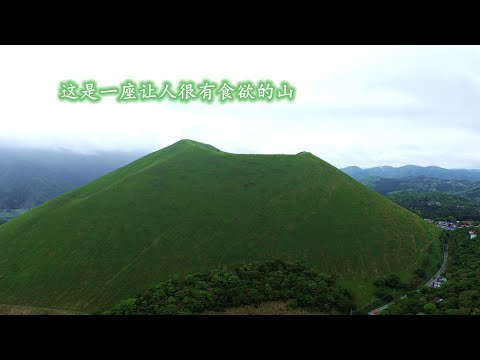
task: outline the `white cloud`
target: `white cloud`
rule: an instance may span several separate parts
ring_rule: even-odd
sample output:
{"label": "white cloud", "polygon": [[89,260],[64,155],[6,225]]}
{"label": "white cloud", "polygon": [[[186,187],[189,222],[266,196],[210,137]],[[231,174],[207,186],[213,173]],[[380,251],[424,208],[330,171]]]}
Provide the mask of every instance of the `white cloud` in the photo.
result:
{"label": "white cloud", "polygon": [[[0,142],[13,142],[23,146],[63,147],[81,151],[96,149],[155,150],[183,138],[192,138],[231,152],[288,153],[309,151],[337,166],[358,165],[362,166],[418,164],[451,167],[480,167],[480,158],[476,155],[480,129],[478,98],[480,94],[480,47],[438,46],[125,46],[0,46],[0,77],[3,81],[0,91]],[[270,79],[276,82],[287,80],[297,87],[297,100],[292,103],[208,105],[201,104],[155,103],[119,104],[109,97],[98,104],[74,104],[57,101],[58,81],[95,79],[101,86],[116,85],[128,78],[135,80],[171,81],[175,84],[180,79],[199,81],[205,78],[218,81],[224,78],[232,81]]]}

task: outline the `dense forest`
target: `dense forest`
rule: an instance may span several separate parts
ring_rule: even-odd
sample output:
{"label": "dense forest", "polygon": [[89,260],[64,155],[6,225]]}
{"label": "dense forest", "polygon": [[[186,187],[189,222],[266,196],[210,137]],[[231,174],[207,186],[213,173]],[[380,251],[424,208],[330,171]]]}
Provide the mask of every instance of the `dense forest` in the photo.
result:
{"label": "dense forest", "polygon": [[225,308],[259,304],[270,301],[288,301],[288,306],[292,308],[302,308],[325,314],[347,314],[353,307],[352,298],[348,292],[337,285],[334,277],[319,273],[305,263],[278,261],[256,262],[238,266],[230,270],[215,269],[204,273],[197,273],[181,278],[177,277],[160,283],[134,298],[127,299],[110,309],[106,310],[103,314],[129,315],[136,314],[180,315],[191,314],[198,314],[208,310],[221,311]]}
{"label": "dense forest", "polygon": [[437,220],[449,220],[453,221],[458,220],[480,220],[480,207],[479,205],[459,196],[435,192],[424,193],[416,192],[400,192],[387,195],[391,200],[415,213],[421,217]]}
{"label": "dense forest", "polygon": [[449,254],[445,274],[447,281],[442,284],[440,288],[423,287],[417,291],[410,291],[405,298],[396,300],[394,304],[381,313],[386,315],[404,314],[423,315],[421,314],[443,315],[480,315],[480,240],[478,237],[471,239],[468,233],[469,229],[459,229],[448,233],[449,237]]}
{"label": "dense forest", "polygon": [[383,195],[399,192],[441,192],[464,197],[466,199],[473,201],[480,200],[479,197],[478,190],[480,187],[480,182],[473,182],[466,180],[440,179],[421,176],[416,177],[394,178],[370,177],[364,178],[360,180],[363,184],[373,189]]}
{"label": "dense forest", "polygon": [[360,178],[360,182],[423,218],[429,218],[435,220],[448,220],[452,221],[475,220],[480,220],[480,182],[474,182],[464,179],[442,179],[424,176],[413,176],[398,178],[393,178],[374,176]]}

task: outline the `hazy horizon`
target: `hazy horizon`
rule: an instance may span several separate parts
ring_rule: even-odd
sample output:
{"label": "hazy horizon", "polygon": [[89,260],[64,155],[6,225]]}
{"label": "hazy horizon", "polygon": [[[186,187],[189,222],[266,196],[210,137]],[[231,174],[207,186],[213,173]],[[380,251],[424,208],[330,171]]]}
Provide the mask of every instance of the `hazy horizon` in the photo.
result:
{"label": "hazy horizon", "polygon": [[[152,151],[130,150],[98,150],[90,149],[86,151],[78,151],[65,148],[43,147],[23,147],[12,145],[0,144],[0,150],[15,152],[21,152],[30,154],[33,153],[43,152],[63,154],[68,155],[91,156],[103,156],[107,155],[111,156],[120,155],[125,155],[138,156],[134,159],[140,158],[160,149],[156,149]],[[411,163],[395,166],[391,166],[386,164],[366,167],[357,166],[355,164],[339,167],[339,169],[344,169],[350,167],[357,167],[363,170],[379,167],[389,167],[398,168],[406,166],[410,166],[431,167],[429,166],[438,167],[435,165],[429,165],[423,166]],[[449,170],[469,170],[480,171],[480,168],[451,168],[439,167]],[[250,153],[236,153],[239,154],[252,154]],[[285,155],[296,155],[294,154],[282,154]],[[215,144],[208,144],[211,145]]]}
{"label": "hazy horizon", "polygon": [[[362,167],[416,165],[471,169],[480,169],[480,154],[476,149],[480,133],[478,100],[480,95],[480,46],[0,46],[3,65],[0,74],[6,83],[0,90],[0,146],[53,149],[61,148],[80,153],[115,151],[149,153],[186,138],[210,144],[224,151],[235,153],[289,154],[308,151],[337,167],[357,166]],[[255,81],[269,79],[277,83],[285,79],[298,89],[295,102],[212,104],[199,103],[181,104],[172,102],[120,104],[110,97],[97,104],[60,102],[57,97],[59,82],[70,79],[78,81],[94,79],[102,86],[117,85],[126,79],[176,82],[182,79],[202,80],[207,78],[216,81],[227,79],[234,83],[243,80]]]}

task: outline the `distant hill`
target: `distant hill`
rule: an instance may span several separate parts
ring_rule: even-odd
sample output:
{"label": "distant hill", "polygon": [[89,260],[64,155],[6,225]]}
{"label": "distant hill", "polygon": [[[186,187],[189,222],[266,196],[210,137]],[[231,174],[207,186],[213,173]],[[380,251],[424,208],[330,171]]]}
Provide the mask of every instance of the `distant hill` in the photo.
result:
{"label": "distant hill", "polygon": [[102,310],[172,277],[255,261],[283,260],[288,261],[303,260],[319,271],[337,276],[340,284],[353,293],[358,304],[370,301],[372,294],[372,280],[394,272],[407,281],[419,267],[433,274],[440,260],[439,229],[351,178],[324,161],[308,153],[293,155],[249,155],[225,153],[211,146],[189,140],[183,140],[144,157],[68,193],[51,200],[0,226],[0,303],[90,312]]}
{"label": "distant hill", "polygon": [[466,180],[447,180],[421,176],[415,177],[391,178],[384,178],[376,176],[366,177],[361,179],[360,182],[383,195],[386,195],[393,192],[407,191],[420,192],[442,192],[460,195],[465,193],[465,197],[471,200],[475,200],[474,194],[476,189],[480,188],[480,182],[473,182]]}
{"label": "distant hill", "polygon": [[373,176],[377,177],[388,178],[418,177],[420,176],[440,179],[457,180],[480,181],[480,170],[474,169],[446,169],[435,166],[430,166],[424,167],[413,165],[408,165],[400,167],[383,166],[364,169],[354,166],[346,167],[341,170],[358,181],[364,178]]}
{"label": "distant hill", "polygon": [[105,152],[92,155],[85,155],[73,153],[68,151],[36,150],[5,148],[0,148],[0,209],[10,209],[31,208],[106,174],[140,157],[139,153]]}
{"label": "distant hill", "polygon": [[424,218],[428,218],[436,220],[480,220],[480,209],[479,205],[459,196],[438,192],[395,192],[387,195],[388,198]]}
{"label": "distant hill", "polygon": [[376,176],[371,176],[360,179],[360,182],[404,207],[422,217],[430,218],[438,220],[444,219],[467,220],[480,220],[480,182],[473,182],[466,180],[447,180],[421,176],[415,177],[391,178],[384,178]]}

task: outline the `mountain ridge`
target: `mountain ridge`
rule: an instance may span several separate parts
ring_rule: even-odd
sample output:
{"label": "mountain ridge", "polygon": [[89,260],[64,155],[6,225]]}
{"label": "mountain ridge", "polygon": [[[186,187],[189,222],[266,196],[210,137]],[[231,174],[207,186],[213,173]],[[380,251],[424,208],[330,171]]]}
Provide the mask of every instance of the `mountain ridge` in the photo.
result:
{"label": "mountain ridge", "polygon": [[76,154],[64,151],[35,150],[3,148],[0,154],[0,209],[12,209],[31,208],[95,179],[138,158],[139,154],[133,153],[105,152],[93,155]]}
{"label": "mountain ridge", "polygon": [[357,166],[351,166],[340,169],[350,176],[357,180],[361,180],[368,177],[377,176],[387,178],[399,178],[417,176],[422,176],[448,180],[468,180],[473,182],[480,181],[480,170],[476,169],[447,169],[433,165],[424,167],[416,165],[406,165],[401,167],[383,166],[375,167],[363,169]]}

